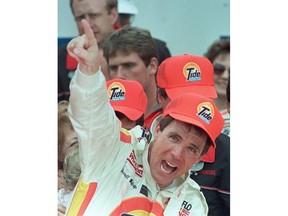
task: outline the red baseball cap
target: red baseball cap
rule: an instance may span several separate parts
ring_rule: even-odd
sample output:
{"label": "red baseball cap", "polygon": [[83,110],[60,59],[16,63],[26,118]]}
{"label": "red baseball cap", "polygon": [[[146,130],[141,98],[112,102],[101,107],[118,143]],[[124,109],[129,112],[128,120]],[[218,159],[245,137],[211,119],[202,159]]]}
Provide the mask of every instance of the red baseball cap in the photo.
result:
{"label": "red baseball cap", "polygon": [[198,56],[187,54],[182,55],[170,57],[164,60],[159,66],[156,78],[158,86],[165,89],[169,98],[172,99],[181,94],[187,92],[195,93],[200,94],[206,97],[213,98],[217,98],[217,94],[216,90],[214,86],[214,69],[212,63],[206,58],[202,56]]}
{"label": "red baseball cap", "polygon": [[179,121],[185,122],[199,127],[203,129],[208,134],[212,141],[212,146],[216,148],[215,140],[221,132],[224,124],[224,121],[222,116],[214,103],[212,99],[203,96],[198,94],[190,93],[185,93],[177,97],[176,97],[169,102],[163,113],[163,118],[168,115],[175,119]]}
{"label": "red baseball cap", "polygon": [[134,121],[138,119],[146,112],[148,100],[146,95],[141,84],[137,81],[133,80],[125,80],[116,78],[106,82],[107,91],[109,96],[110,102],[114,110],[122,113],[126,116],[131,120]]}

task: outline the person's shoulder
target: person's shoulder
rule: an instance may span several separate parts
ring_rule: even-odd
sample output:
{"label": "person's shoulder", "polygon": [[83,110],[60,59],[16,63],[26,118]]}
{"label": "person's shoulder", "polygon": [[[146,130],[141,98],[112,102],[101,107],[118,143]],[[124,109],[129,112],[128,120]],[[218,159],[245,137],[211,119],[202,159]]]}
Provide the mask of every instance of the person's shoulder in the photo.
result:
{"label": "person's shoulder", "polygon": [[187,180],[186,183],[187,187],[185,192],[185,197],[184,201],[186,201],[186,205],[192,205],[190,209],[189,210],[192,215],[207,215],[208,209],[208,208],[205,197],[200,187],[193,179],[189,178],[188,182]]}
{"label": "person's shoulder", "polygon": [[216,157],[221,157],[223,159],[225,158],[229,160],[230,156],[230,137],[225,134],[221,133],[220,134],[215,141],[216,143]]}
{"label": "person's shoulder", "polygon": [[171,57],[171,54],[169,48],[167,46],[166,42],[162,40],[155,38],[153,38],[154,41],[158,50],[159,57],[158,61],[159,59],[159,66],[166,58]]}
{"label": "person's shoulder", "polygon": [[199,193],[201,189],[199,185],[194,180],[189,177],[186,182],[188,190],[188,191],[193,190],[199,191]]}
{"label": "person's shoulder", "polygon": [[58,45],[58,50],[66,50],[68,43],[66,43]]}
{"label": "person's shoulder", "polygon": [[66,55],[67,53],[67,45],[69,44],[66,43],[64,44],[62,44],[58,46],[58,55]]}
{"label": "person's shoulder", "polygon": [[158,44],[159,44],[163,46],[166,46],[166,42],[162,40],[157,38],[153,38],[153,39],[157,45]]}
{"label": "person's shoulder", "polygon": [[227,135],[223,133],[220,133],[220,134],[216,139],[215,141],[217,146],[218,146],[217,144],[229,145],[228,144],[230,145],[230,137]]}
{"label": "person's shoulder", "polygon": [[170,57],[171,55],[166,42],[157,38],[153,38],[154,41],[157,47],[159,52],[166,57]]}

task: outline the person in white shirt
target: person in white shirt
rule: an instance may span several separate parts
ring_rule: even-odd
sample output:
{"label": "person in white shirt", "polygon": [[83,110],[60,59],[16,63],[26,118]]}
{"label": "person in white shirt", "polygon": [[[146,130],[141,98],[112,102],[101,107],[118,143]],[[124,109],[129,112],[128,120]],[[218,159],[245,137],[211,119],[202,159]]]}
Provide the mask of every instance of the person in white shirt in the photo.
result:
{"label": "person in white shirt", "polygon": [[85,34],[70,41],[67,48],[69,54],[76,58],[79,64],[70,86],[71,94],[68,112],[70,113],[71,121],[79,138],[81,177],[74,191],[72,200],[65,215],[117,215],[132,214],[136,215],[141,213],[159,215],[207,215],[208,211],[205,199],[198,185],[189,176],[189,170],[191,166],[199,161],[201,156],[206,153],[210,145],[215,146],[215,139],[220,133],[224,123],[219,111],[211,99],[196,94],[188,93],[174,99],[167,105],[162,119],[156,129],[154,141],[143,146],[135,133],[142,128],[137,126],[129,131],[122,129],[112,107],[109,102],[106,86],[105,78],[100,69],[97,42],[90,27],[86,20],[81,20]]}

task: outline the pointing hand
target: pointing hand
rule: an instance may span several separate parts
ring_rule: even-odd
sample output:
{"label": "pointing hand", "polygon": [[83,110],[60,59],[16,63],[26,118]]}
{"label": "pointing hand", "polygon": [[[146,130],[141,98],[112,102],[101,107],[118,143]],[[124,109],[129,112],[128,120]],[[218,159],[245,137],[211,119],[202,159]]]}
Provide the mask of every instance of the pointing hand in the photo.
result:
{"label": "pointing hand", "polygon": [[92,30],[88,22],[84,19],[82,21],[81,19],[81,24],[84,30],[84,34],[73,39],[68,43],[67,48],[68,53],[78,61],[80,69],[80,71],[87,75],[92,75],[96,73],[99,69],[100,61],[99,52],[97,42]]}

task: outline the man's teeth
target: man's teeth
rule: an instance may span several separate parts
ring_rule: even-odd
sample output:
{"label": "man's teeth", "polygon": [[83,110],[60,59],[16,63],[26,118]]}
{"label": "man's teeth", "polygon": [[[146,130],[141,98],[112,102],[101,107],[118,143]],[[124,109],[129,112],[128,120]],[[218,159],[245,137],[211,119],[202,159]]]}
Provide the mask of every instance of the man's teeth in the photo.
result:
{"label": "man's teeth", "polygon": [[167,161],[163,161],[161,164],[161,170],[166,173],[169,174],[173,172],[177,169],[177,167],[171,164]]}
{"label": "man's teeth", "polygon": [[167,171],[164,169],[162,163],[161,166],[161,170],[166,173],[168,174],[172,172],[171,171]]}
{"label": "man's teeth", "polygon": [[170,167],[174,168],[177,167],[171,164],[167,161],[166,162]]}

